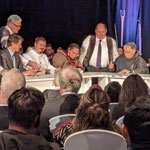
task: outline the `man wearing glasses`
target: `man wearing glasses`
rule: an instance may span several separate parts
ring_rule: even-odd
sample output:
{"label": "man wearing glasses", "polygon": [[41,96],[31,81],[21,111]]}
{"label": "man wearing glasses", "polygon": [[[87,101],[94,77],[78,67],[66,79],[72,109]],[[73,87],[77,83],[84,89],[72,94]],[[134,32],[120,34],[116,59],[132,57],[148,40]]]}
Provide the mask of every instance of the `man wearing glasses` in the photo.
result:
{"label": "man wearing glasses", "polygon": [[21,24],[22,20],[18,15],[12,15],[8,17],[7,21],[7,25],[0,28],[0,38],[1,46],[2,48],[6,48],[7,46],[7,40],[9,36],[10,35],[14,33],[18,33],[21,28]]}

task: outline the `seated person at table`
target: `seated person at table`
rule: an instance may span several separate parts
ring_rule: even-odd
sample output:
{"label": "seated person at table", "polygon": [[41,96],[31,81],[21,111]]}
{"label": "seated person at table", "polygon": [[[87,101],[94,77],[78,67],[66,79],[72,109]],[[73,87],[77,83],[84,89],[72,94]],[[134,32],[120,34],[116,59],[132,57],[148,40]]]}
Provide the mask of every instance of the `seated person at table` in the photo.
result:
{"label": "seated person at table", "polygon": [[49,60],[49,61],[52,65],[52,59],[54,55],[54,50],[51,44],[47,44],[46,47],[45,51],[44,52],[47,56]]}
{"label": "seated person at table", "polygon": [[19,89],[12,93],[8,100],[8,112],[9,124],[9,128],[0,133],[0,149],[2,150],[55,150],[59,148],[56,148],[56,145],[54,149],[53,149],[52,144],[52,143],[47,142],[44,138],[36,133],[36,129],[39,123],[39,120],[41,112],[45,102],[43,94],[39,91],[35,89],[31,88],[26,88],[22,87],[24,88]]}
{"label": "seated person at table", "polygon": [[54,72],[56,68],[53,67],[50,63],[47,56],[46,55],[45,53],[44,55],[44,51],[46,47],[46,39],[43,37],[38,37],[35,39],[34,46],[35,47],[30,47],[28,48],[26,53],[22,55],[26,58],[37,63],[39,67],[39,71],[38,69],[39,72],[48,73],[54,74]]}
{"label": "seated person at table", "polygon": [[18,53],[18,52],[22,46],[23,39],[20,35],[16,34],[13,34],[9,36],[7,43],[8,47],[3,49],[0,54],[1,56],[2,62],[1,60],[2,64],[1,64],[4,69],[4,70],[8,70],[13,68],[17,68],[18,69],[26,76],[30,75],[34,75],[34,70],[31,69],[27,70],[24,69],[21,59]]}
{"label": "seated person at table", "polygon": [[71,66],[77,68],[78,68],[79,71],[83,69],[82,68],[78,58],[80,52],[79,45],[75,43],[71,43],[67,49],[67,52],[62,49],[58,49],[56,54],[54,56],[52,62],[53,60],[53,66],[57,68],[60,67]]}
{"label": "seated person at table", "polygon": [[136,51],[136,47],[135,43],[131,42],[130,42],[125,45],[124,46],[124,54],[119,56],[111,67],[111,69],[115,69],[116,72],[120,72],[122,74],[135,73],[139,73],[143,74],[148,73],[148,69],[145,61],[140,55],[139,57],[139,53]]}

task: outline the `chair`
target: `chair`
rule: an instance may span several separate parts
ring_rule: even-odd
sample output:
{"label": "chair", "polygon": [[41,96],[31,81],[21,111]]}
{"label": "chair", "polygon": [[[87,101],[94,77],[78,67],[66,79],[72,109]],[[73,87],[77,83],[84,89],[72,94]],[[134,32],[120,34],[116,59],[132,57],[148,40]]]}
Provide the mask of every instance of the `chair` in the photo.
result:
{"label": "chair", "polygon": [[118,103],[110,103],[109,108],[109,120],[110,122],[114,120],[112,120],[112,115],[113,109],[114,109],[117,104],[118,106]]}
{"label": "chair", "polygon": [[95,129],[91,129],[93,130],[86,130],[74,133],[75,134],[72,134],[68,137],[67,138],[64,144],[64,150],[127,150],[127,144],[125,138],[120,135],[114,132],[109,131],[105,130]]}
{"label": "chair", "polygon": [[55,132],[60,126],[61,125],[65,122],[69,121],[73,121],[71,120],[77,115],[75,114],[64,114],[66,115],[61,115],[54,117],[49,120],[49,125],[50,123],[49,127],[51,132],[54,134]]}
{"label": "chair", "polygon": [[119,118],[118,118],[116,122],[117,125],[121,128],[121,127],[123,123],[124,116],[123,116]]}

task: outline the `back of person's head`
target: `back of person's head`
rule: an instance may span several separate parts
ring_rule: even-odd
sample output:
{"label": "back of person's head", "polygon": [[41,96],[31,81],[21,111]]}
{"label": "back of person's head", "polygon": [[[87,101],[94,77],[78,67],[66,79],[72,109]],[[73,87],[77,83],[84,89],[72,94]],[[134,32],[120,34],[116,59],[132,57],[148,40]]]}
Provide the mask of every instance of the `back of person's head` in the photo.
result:
{"label": "back of person's head", "polygon": [[10,98],[9,97],[14,91],[23,87],[25,87],[26,81],[25,82],[25,77],[23,75],[18,69],[14,68],[12,69],[11,69],[4,74],[2,78],[1,85],[1,90],[2,98],[6,99]]}
{"label": "back of person's head", "polygon": [[60,70],[56,71],[55,70],[54,77],[54,82],[55,86],[59,87],[59,74]]}
{"label": "back of person's head", "polygon": [[82,77],[79,71],[75,68],[68,66],[63,68],[62,68],[59,73],[59,80],[60,88],[64,91],[69,92],[73,92],[77,93],[79,90],[81,86],[82,78]]}
{"label": "back of person's head", "polygon": [[11,35],[8,37],[7,43],[8,47],[11,46],[12,42],[13,43],[17,44],[20,40],[23,41],[24,40],[19,34],[15,33]]}
{"label": "back of person's head", "polygon": [[125,101],[125,103],[137,98],[137,97],[142,96],[144,96],[148,94],[149,90],[148,86],[147,85],[144,81],[140,75],[136,74],[131,74],[133,75],[128,76],[124,81],[122,85],[119,99],[119,103],[124,103]]}
{"label": "back of person's head", "polygon": [[83,97],[80,101],[80,103],[77,109],[76,108],[76,113],[77,115],[73,121],[73,132],[75,132],[88,129],[109,129],[110,125],[109,124],[109,111],[108,113],[109,105],[109,98],[107,94],[100,88],[90,88],[85,94]]}
{"label": "back of person's head", "polygon": [[119,97],[121,89],[121,86],[119,82],[113,81],[114,82],[110,82],[107,86],[106,84],[104,91],[108,94],[110,98],[110,102],[114,103],[112,102],[118,102],[119,101]]}
{"label": "back of person's head", "polygon": [[10,15],[7,20],[7,23],[13,23],[13,25],[16,21],[20,21],[21,23],[22,20],[20,16],[16,15]]}
{"label": "back of person's head", "polygon": [[86,93],[85,93],[80,101],[80,105],[91,105],[95,103],[101,104],[101,108],[102,107],[107,110],[109,108],[109,104],[110,102],[109,97],[102,89],[102,88],[95,84],[93,85],[92,85]]}
{"label": "back of person's head", "polygon": [[150,105],[150,96],[141,96],[137,98],[135,99],[137,100],[129,102],[125,109],[125,114],[124,121],[123,121],[128,132],[130,139],[131,144],[140,144],[149,143],[150,139]]}
{"label": "back of person's head", "polygon": [[42,109],[45,103],[45,100],[43,95],[39,90],[32,88],[27,88],[23,87],[23,88],[17,90],[9,97],[8,102],[8,109],[9,107],[8,115],[10,124],[13,124],[21,127],[25,129],[29,129],[33,127],[34,128],[35,126],[36,128],[39,123],[39,120]]}

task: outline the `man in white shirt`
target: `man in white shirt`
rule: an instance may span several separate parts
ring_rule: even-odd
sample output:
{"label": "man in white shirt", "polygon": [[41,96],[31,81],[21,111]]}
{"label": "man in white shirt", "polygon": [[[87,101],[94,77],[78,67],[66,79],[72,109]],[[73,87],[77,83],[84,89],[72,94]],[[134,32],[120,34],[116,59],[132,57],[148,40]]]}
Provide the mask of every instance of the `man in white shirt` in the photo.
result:
{"label": "man in white shirt", "polygon": [[46,47],[46,39],[43,37],[38,37],[35,39],[34,46],[35,47],[30,47],[28,48],[26,53],[22,55],[29,60],[36,62],[37,65],[38,63],[39,68],[38,70],[39,72],[48,73],[54,74],[54,72],[56,68],[53,67],[50,63],[47,56],[45,56],[47,55],[43,53]]}
{"label": "man in white shirt", "polygon": [[81,49],[80,61],[82,64],[85,70],[86,71],[90,71],[95,72],[99,71],[102,72],[109,71],[114,60],[118,57],[118,53],[116,43],[114,39],[108,36],[106,36],[107,32],[107,28],[105,24],[101,23],[98,23],[95,30],[95,36],[93,35],[89,35],[83,42]]}

